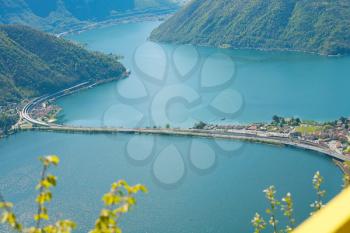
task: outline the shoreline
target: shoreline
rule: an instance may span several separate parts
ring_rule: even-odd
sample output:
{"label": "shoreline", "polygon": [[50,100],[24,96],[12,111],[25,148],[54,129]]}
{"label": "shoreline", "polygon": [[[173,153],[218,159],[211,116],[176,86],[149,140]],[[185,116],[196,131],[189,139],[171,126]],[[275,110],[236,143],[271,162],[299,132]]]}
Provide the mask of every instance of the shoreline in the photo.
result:
{"label": "shoreline", "polygon": [[[108,19],[98,22],[90,22],[86,24],[77,26],[78,27],[58,33],[53,34],[58,37],[62,37],[73,34],[79,34],[86,31],[107,27],[119,24],[123,24],[130,23],[148,21],[159,21],[175,13],[176,9],[171,8],[169,9],[162,9],[155,12],[150,11],[140,12],[135,15],[122,14],[117,17]],[[312,51],[304,50],[293,49],[283,48],[270,48],[248,47],[227,47],[223,45],[217,46],[212,45],[208,44],[179,43],[173,42],[164,42],[152,39],[149,36],[148,40],[154,42],[167,44],[184,45],[189,45],[201,47],[206,48],[213,48],[220,49],[237,51],[238,50],[255,51],[264,52],[277,52],[296,53],[312,55],[315,55],[323,57],[338,57],[347,56],[347,54],[329,54]]]}
{"label": "shoreline", "polygon": [[[93,88],[93,87],[103,85],[109,83],[115,82],[124,77],[120,77],[122,78],[111,78],[104,80],[99,81],[92,83],[86,83],[86,85],[82,85],[80,88],[70,91],[66,92],[63,94],[59,96],[46,100],[47,102],[52,103],[48,105],[52,105],[56,107],[59,107],[59,110],[55,112],[55,114],[51,116],[50,120],[46,122],[49,124],[54,124],[59,119],[57,118],[58,114],[62,111],[62,108],[52,102],[56,102],[59,99],[66,96],[72,95],[76,93],[80,92]],[[45,100],[42,101],[45,102]]]}
{"label": "shoreline", "polygon": [[[127,78],[131,74],[126,70],[121,74],[119,76],[101,80],[87,81],[83,82],[59,91],[54,93],[44,95],[30,100],[22,107],[21,111],[18,112],[19,118],[18,122],[14,125],[12,127],[11,131],[6,135],[3,136],[5,137],[15,133],[19,130],[21,130],[24,124],[28,123],[33,125],[37,125],[48,126],[52,122],[45,122],[38,120],[33,119],[30,115],[33,109],[39,105],[46,102],[51,103],[56,100],[65,96],[71,95],[77,92],[83,91],[92,88],[96,86],[101,85],[112,82]],[[57,121],[56,117],[59,112],[58,112],[52,117],[50,117]]]}
{"label": "shoreline", "polygon": [[129,134],[162,135],[174,136],[197,137],[218,139],[237,140],[245,141],[253,143],[259,143],[277,145],[290,146],[296,148],[317,152],[340,161],[350,161],[350,157],[343,155],[331,150],[328,148],[305,141],[293,140],[289,138],[275,137],[271,136],[265,137],[253,134],[246,133],[245,131],[241,131],[231,132],[216,130],[181,129],[175,129],[157,128],[153,129],[149,128],[111,128],[85,127],[81,127],[58,125],[51,125],[47,126],[43,126],[20,129],[24,131],[35,131],[58,132],[68,133],[99,134],[119,134],[117,133]]}
{"label": "shoreline", "polygon": [[313,151],[323,154],[339,161],[350,161],[350,157],[338,153],[324,146],[306,141],[302,141],[288,137],[272,136],[260,136],[259,131],[248,133],[244,130],[229,131],[214,129],[183,129],[175,128],[171,129],[163,128],[157,128],[153,129],[149,128],[134,128],[130,129],[126,128],[109,128],[105,127],[101,128],[96,127],[82,127],[70,126],[38,121],[31,118],[29,111],[39,104],[48,101],[54,101],[62,97],[100,85],[119,80],[125,76],[119,77],[92,83],[82,83],[49,96],[39,99],[39,101],[33,100],[24,107],[21,113],[21,118],[35,126],[23,127],[21,125],[14,130],[14,134],[18,131],[43,131],[56,132],[73,133],[96,134],[115,134],[119,133],[138,134],[151,134],[177,136],[199,137],[210,138],[215,138],[231,140],[239,140],[254,143],[260,143],[274,145],[290,146],[295,148]]}
{"label": "shoreline", "polygon": [[339,168],[343,173],[344,174],[350,177],[350,170],[349,166],[339,161],[340,160],[333,159],[333,161],[335,164],[335,165],[339,167]]}
{"label": "shoreline", "polygon": [[127,72],[119,77],[105,80],[100,80],[96,82],[85,82],[50,95],[37,98],[28,103],[23,109],[20,114],[22,120],[31,124],[30,126],[19,125],[14,129],[14,133],[18,131],[44,131],[55,132],[74,133],[97,134],[115,134],[119,133],[138,134],[146,134],[180,136],[215,138],[246,141],[253,143],[259,143],[277,145],[290,146],[296,148],[308,150],[324,154],[340,161],[350,161],[350,157],[322,145],[303,140],[287,137],[266,135],[259,131],[248,132],[245,130],[233,130],[211,129],[200,129],[188,128],[184,129],[174,128],[129,128],[86,127],[82,127],[63,125],[32,119],[30,113],[33,109],[41,103],[55,101],[60,98],[81,91],[91,88],[95,86],[119,80],[128,76]]}
{"label": "shoreline", "polygon": [[[94,82],[88,81],[81,83],[75,85],[54,93],[50,94],[46,94],[46,95],[29,100],[27,104],[23,105],[22,109],[18,113],[19,118],[16,124],[13,125],[11,129],[5,134],[0,134],[0,140],[8,137],[15,134],[19,131],[23,130],[22,126],[25,123],[30,123],[34,124],[41,123],[44,125],[49,125],[46,123],[31,119],[34,121],[32,122],[28,121],[26,118],[32,119],[31,118],[28,111],[32,111],[34,107],[41,103],[55,101],[60,98],[74,94],[78,92],[82,91],[101,85],[117,81],[128,77],[128,74],[125,73],[120,76],[107,79],[103,80],[98,80]],[[48,124],[53,123],[57,120],[56,115],[62,110],[56,112],[55,116],[50,120],[55,120],[52,122],[48,122]],[[21,102],[26,101],[25,99]]]}
{"label": "shoreline", "polygon": [[[41,127],[34,127],[30,126],[27,128],[20,125],[13,129],[13,131],[8,135],[3,136],[6,137],[19,131],[35,130],[64,132],[93,133],[134,133],[170,135],[181,136],[187,136],[213,138],[218,138],[234,140],[241,140],[258,143],[284,145],[315,151],[338,159],[343,161],[350,160],[350,158],[342,154],[336,154],[328,149],[322,148],[321,145],[310,145],[281,137],[279,138],[266,138],[256,135],[248,135],[243,132],[238,132],[229,135],[224,132],[206,130],[198,131],[194,131],[190,129],[161,129],[151,130],[147,128],[134,129],[112,128],[99,128],[79,127],[60,125],[53,122],[45,122],[33,119],[30,116],[31,111],[37,106],[42,103],[55,101],[62,97],[100,85],[122,79],[123,75],[119,77],[105,80],[101,80],[94,82],[85,82],[50,95],[39,97],[31,101],[24,107],[20,113],[20,118],[34,125],[38,125]],[[120,23],[125,23],[125,18],[118,18],[104,21],[83,26],[83,27],[60,33],[58,37],[67,35],[73,33],[79,33],[84,31]],[[232,50],[242,49],[259,51],[271,51],[292,52],[317,54],[312,52],[278,49],[241,48],[221,48]],[[161,17],[165,17],[165,14],[148,16],[146,15],[133,16],[126,23],[141,21],[145,21],[145,17],[151,17],[154,19],[158,19]],[[325,54],[318,54],[319,55],[325,56]],[[53,117],[56,119],[57,114]],[[205,47],[213,47],[211,46],[204,46]]]}
{"label": "shoreline", "polygon": [[88,22],[85,24],[76,26],[69,30],[64,30],[61,32],[52,33],[57,37],[62,37],[73,34],[79,34],[86,31],[115,25],[120,24],[133,23],[137,22],[150,21],[159,21],[167,17],[168,17],[176,12],[176,8],[167,8],[163,9],[157,9],[159,10],[152,9],[136,11],[125,13],[119,15],[111,16],[110,18],[97,22]]}
{"label": "shoreline", "polygon": [[296,53],[300,54],[313,55],[323,57],[335,58],[347,56],[350,56],[350,54],[329,54],[318,52],[303,50],[292,49],[284,48],[269,48],[249,47],[234,47],[218,46],[202,43],[204,44],[183,43],[171,42],[165,41],[161,41],[154,39],[148,38],[152,42],[164,44],[183,45],[188,45],[200,47],[204,48],[208,48],[219,49],[237,51],[237,50],[248,51],[267,52]]}

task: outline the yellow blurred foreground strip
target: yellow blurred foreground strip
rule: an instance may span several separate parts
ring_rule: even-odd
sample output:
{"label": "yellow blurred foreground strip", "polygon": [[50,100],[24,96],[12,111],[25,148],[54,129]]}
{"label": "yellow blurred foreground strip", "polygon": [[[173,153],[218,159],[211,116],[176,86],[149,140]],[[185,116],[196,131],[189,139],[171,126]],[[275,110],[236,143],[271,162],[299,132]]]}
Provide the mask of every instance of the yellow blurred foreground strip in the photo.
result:
{"label": "yellow blurred foreground strip", "polygon": [[308,219],[292,233],[350,233],[350,188],[348,188],[345,190],[328,203],[323,209],[316,213]]}

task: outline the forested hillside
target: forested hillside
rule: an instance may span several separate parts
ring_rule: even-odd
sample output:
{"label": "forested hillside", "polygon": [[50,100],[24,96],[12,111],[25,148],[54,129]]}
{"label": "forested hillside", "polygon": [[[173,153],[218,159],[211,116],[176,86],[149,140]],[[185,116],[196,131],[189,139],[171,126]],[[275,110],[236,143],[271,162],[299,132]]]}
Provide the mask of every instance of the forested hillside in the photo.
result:
{"label": "forested hillside", "polygon": [[126,70],[114,56],[94,52],[90,52],[79,46],[60,38],[22,26],[10,26],[0,25],[0,106],[10,102],[17,102],[24,98],[36,96],[55,91],[84,81],[106,79],[114,77],[118,77]]}
{"label": "forested hillside", "polygon": [[350,52],[350,0],[257,0],[253,1],[241,0],[195,0],[157,28],[151,35],[152,40],[163,42],[180,43],[188,43],[207,46],[241,48],[284,50],[294,50],[312,52],[323,54],[342,54]]}
{"label": "forested hillside", "polygon": [[63,29],[69,29],[69,26],[74,26],[83,24],[89,22],[97,22],[109,18],[112,14],[117,13],[129,12],[135,10],[167,8],[171,9],[176,8],[178,3],[177,0],[0,0],[0,24],[22,24],[31,26],[41,30],[59,32]]}

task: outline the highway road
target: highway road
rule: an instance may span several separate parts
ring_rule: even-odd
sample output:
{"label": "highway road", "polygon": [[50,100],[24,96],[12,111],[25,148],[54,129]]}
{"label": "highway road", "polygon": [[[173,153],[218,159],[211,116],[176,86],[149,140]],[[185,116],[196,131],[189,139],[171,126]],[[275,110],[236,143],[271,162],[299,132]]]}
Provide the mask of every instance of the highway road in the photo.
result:
{"label": "highway road", "polygon": [[53,131],[79,133],[88,133],[92,134],[96,133],[111,134],[121,133],[138,134],[154,134],[163,135],[186,136],[227,139],[232,140],[241,140],[273,144],[285,145],[318,152],[324,154],[341,161],[350,161],[350,158],[344,155],[331,150],[328,147],[307,141],[296,140],[286,136],[270,136],[265,133],[267,132],[252,131],[248,132],[245,130],[215,130],[199,129],[157,128],[125,128],[89,127],[69,126],[53,124],[48,123],[38,120],[32,118],[30,113],[37,105],[54,98],[58,98],[72,91],[88,84],[90,82],[85,82],[50,95],[46,95],[35,99],[26,104],[20,113],[21,117],[33,125],[32,130]]}

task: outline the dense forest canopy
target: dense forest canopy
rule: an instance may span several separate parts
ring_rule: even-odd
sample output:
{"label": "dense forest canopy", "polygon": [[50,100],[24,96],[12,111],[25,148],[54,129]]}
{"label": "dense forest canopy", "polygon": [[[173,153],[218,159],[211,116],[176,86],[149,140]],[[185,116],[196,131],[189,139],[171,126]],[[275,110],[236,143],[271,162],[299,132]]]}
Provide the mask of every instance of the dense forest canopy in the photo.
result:
{"label": "dense forest canopy", "polygon": [[294,50],[312,52],[323,54],[342,54],[350,52],[350,0],[258,0],[254,1],[238,0],[195,0],[164,23],[151,34],[151,40],[174,43],[188,43],[207,46],[239,48],[246,48],[276,50]]}
{"label": "dense forest canopy", "polygon": [[10,102],[17,102],[24,98],[32,97],[59,90],[83,81],[92,80],[106,79],[120,76],[126,69],[120,64],[115,56],[95,52],[91,52],[81,47],[63,39],[41,32],[37,31],[25,26],[4,25],[0,25],[0,106]]}
{"label": "dense forest canopy", "polygon": [[134,10],[157,9],[161,8],[170,9],[177,9],[179,0],[0,0],[0,24],[23,24],[43,30],[48,31],[56,31],[65,30],[72,26],[79,25],[87,21],[89,22],[94,21],[94,22],[107,19],[114,13],[118,13],[129,12]]}

